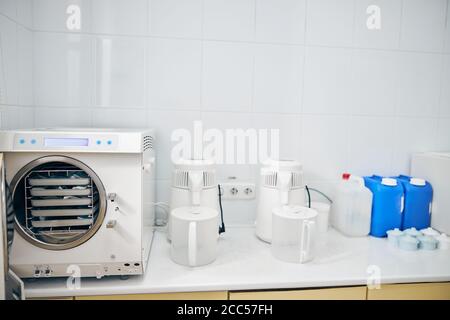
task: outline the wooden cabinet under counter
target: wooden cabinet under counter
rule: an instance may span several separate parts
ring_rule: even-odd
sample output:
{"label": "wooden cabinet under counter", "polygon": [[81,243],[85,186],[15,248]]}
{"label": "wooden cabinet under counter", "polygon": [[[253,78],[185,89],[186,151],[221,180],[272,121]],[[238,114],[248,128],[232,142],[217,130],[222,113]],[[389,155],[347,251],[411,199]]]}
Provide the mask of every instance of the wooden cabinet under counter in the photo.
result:
{"label": "wooden cabinet under counter", "polygon": [[232,300],[365,300],[367,291],[365,286],[358,286],[354,287],[327,288],[315,289],[289,290],[252,291],[237,291],[229,293],[229,299]]}
{"label": "wooden cabinet under counter", "polygon": [[75,297],[75,300],[228,300],[228,291],[212,291],[210,292],[188,292],[166,293],[144,294],[135,294],[113,295],[82,296]]}
{"label": "wooden cabinet under counter", "polygon": [[383,285],[378,289],[368,289],[367,296],[367,300],[450,300],[450,282],[422,283],[400,284],[393,284]]}

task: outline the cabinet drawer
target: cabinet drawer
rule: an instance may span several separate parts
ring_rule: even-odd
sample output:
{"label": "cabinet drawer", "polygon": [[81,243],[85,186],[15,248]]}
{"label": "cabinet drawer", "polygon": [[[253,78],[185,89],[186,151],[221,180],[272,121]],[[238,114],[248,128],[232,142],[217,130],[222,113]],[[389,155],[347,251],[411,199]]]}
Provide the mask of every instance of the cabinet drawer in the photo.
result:
{"label": "cabinet drawer", "polygon": [[380,289],[368,289],[368,299],[371,300],[438,300],[450,300],[450,282],[445,282],[443,283],[426,283],[402,284],[382,285]]}
{"label": "cabinet drawer", "polygon": [[228,300],[228,295],[227,291],[215,291],[213,292],[190,292],[168,293],[142,294],[111,295],[84,296],[78,296],[74,298],[77,300]]}
{"label": "cabinet drawer", "polygon": [[365,300],[367,291],[365,286],[360,286],[358,287],[326,288],[322,289],[285,290],[263,291],[230,292],[229,295],[230,300],[247,300],[245,299],[254,300],[322,300]]}

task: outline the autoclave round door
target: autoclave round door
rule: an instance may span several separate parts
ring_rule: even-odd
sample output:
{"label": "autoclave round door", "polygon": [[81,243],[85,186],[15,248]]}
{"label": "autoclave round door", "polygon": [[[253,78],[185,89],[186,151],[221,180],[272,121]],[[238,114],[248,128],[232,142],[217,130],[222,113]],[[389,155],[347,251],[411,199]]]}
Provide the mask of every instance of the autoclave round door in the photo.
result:
{"label": "autoclave round door", "polygon": [[15,211],[16,230],[29,242],[41,248],[53,250],[66,250],[80,245],[88,240],[97,232],[104,220],[107,205],[105,189],[101,181],[94,171],[82,162],[73,158],[65,156],[45,156],[32,161],[22,168],[14,177],[11,184],[12,194]]}

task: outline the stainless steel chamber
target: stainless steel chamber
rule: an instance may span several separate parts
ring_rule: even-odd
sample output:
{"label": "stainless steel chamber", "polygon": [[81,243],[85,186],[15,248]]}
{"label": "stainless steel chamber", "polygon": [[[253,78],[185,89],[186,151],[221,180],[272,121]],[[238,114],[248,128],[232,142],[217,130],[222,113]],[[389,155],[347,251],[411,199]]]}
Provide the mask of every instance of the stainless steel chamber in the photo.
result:
{"label": "stainless steel chamber", "polygon": [[65,156],[45,156],[36,159],[24,166],[14,177],[11,184],[12,194],[16,215],[16,229],[22,236],[26,240],[32,244],[45,249],[54,250],[63,250],[73,248],[84,243],[94,235],[102,224],[106,213],[107,200],[105,188],[95,172],[81,161]]}

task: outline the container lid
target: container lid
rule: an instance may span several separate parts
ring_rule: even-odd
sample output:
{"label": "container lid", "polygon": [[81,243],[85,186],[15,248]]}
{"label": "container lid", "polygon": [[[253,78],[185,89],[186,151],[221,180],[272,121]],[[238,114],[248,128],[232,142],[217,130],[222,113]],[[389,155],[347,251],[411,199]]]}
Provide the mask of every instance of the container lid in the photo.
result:
{"label": "container lid", "polygon": [[403,235],[403,232],[401,231],[397,228],[396,228],[392,230],[388,230],[387,232],[388,236],[390,235],[395,236],[399,236]]}
{"label": "container lid", "polygon": [[414,178],[414,177],[410,179],[410,184],[416,186],[424,186],[426,185],[426,181],[424,179],[418,178]]}
{"label": "container lid", "polygon": [[423,235],[416,238],[421,242],[424,243],[434,244],[438,242],[437,241],[434,237],[426,235]]}
{"label": "container lid", "polygon": [[418,239],[409,235],[405,235],[399,238],[399,243],[400,247],[403,247],[405,245],[416,245],[416,247],[419,243],[419,240],[416,240]]}
{"label": "container lid", "polygon": [[288,206],[277,207],[273,209],[273,214],[274,214],[281,217],[295,220],[300,219],[310,219],[315,218],[318,214],[319,213],[315,210],[307,207],[296,205],[286,205]]}
{"label": "container lid", "polygon": [[201,170],[208,171],[214,169],[214,161],[209,159],[178,159],[175,164],[175,168],[179,170],[189,171],[194,170]]}
{"label": "container lid", "polygon": [[416,237],[421,235],[423,234],[414,227],[404,230],[404,233],[410,236]]}
{"label": "container lid", "polygon": [[218,217],[218,211],[214,209],[208,207],[196,206],[190,206],[185,207],[180,207],[172,210],[171,213],[172,216],[181,220],[192,221],[203,221],[212,219]]}
{"label": "container lid", "polygon": [[295,172],[302,171],[302,164],[299,162],[295,160],[291,160],[287,159],[283,160],[268,159],[262,163],[262,171],[268,170],[273,171],[277,171],[275,172],[282,171]]}
{"label": "container lid", "polygon": [[397,180],[393,178],[382,178],[381,183],[382,184],[388,186],[397,186]]}
{"label": "container lid", "polygon": [[421,232],[425,235],[430,236],[439,236],[440,233],[436,230],[430,227],[426,228],[419,231]]}

